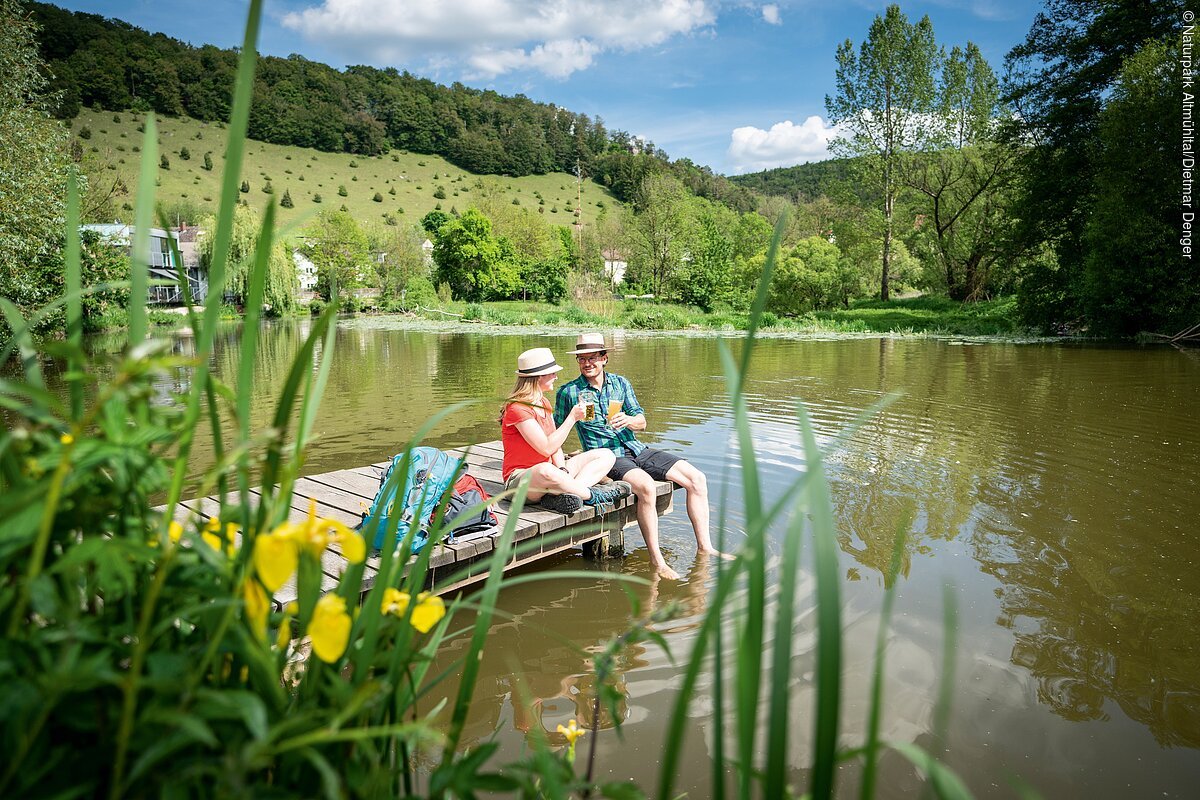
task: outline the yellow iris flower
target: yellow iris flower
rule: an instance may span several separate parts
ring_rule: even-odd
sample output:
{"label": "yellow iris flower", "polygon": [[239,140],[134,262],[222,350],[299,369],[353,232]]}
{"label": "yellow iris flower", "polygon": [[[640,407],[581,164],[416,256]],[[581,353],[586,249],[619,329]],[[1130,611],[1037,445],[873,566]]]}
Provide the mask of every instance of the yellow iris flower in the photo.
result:
{"label": "yellow iris flower", "polygon": [[297,542],[282,527],[271,533],[258,536],[254,544],[253,560],[256,572],[263,583],[271,592],[275,592],[296,572],[298,564]]}
{"label": "yellow iris flower", "polygon": [[576,746],[576,741],[586,733],[586,729],[579,728],[575,719],[571,718],[565,728],[561,723],[557,727],[557,732],[561,734],[565,737],[568,746],[566,756],[568,763],[574,765]]}
{"label": "yellow iris flower", "polygon": [[326,663],[333,663],[343,655],[347,647],[351,628],[351,618],[346,609],[345,599],[331,593],[323,596],[317,602],[308,630],[314,654]]}
{"label": "yellow iris flower", "polygon": [[305,521],[297,525],[287,525],[290,532],[300,546],[319,559],[322,553],[331,542],[337,542],[341,548],[343,556],[352,563],[362,563],[366,555],[365,543],[360,534],[335,520],[318,517],[316,513],[317,501],[310,497],[308,515]]}
{"label": "yellow iris flower", "polygon": [[[422,633],[427,633],[447,614],[443,599],[426,591],[417,596],[417,604],[414,608],[410,620],[411,625]],[[387,588],[381,606],[381,611],[384,615],[391,614],[400,618],[404,616],[411,601],[410,595],[395,588]]]}
{"label": "yellow iris flower", "polygon": [[245,582],[243,591],[246,619],[257,638],[261,641],[265,641],[267,629],[267,619],[270,608],[270,601],[261,584],[257,581],[250,579]]}
{"label": "yellow iris flower", "polygon": [[168,528],[168,533],[170,541],[174,543],[179,542],[183,534],[183,526],[177,521],[170,521]]}
{"label": "yellow iris flower", "polygon": [[235,541],[235,537],[239,530],[236,523],[226,523],[225,528],[225,534],[223,538],[220,534],[221,528],[221,521],[216,517],[211,517],[206,524],[201,534],[202,540],[218,553],[223,552],[227,555],[232,556],[237,548]]}
{"label": "yellow iris flower", "polygon": [[410,595],[398,589],[388,587],[385,591],[381,606],[381,613],[385,615],[391,614],[402,618],[408,607],[410,600]]}

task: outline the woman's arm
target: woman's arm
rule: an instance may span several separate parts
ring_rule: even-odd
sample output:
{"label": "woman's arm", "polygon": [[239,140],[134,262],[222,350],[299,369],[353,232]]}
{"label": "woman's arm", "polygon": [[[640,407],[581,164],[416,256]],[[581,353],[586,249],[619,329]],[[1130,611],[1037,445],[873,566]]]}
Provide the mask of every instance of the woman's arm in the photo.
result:
{"label": "woman's arm", "polygon": [[582,419],[585,414],[583,404],[579,403],[572,408],[564,422],[551,435],[547,435],[537,419],[531,418],[520,421],[515,426],[525,440],[540,454],[551,460],[560,451],[576,422]]}

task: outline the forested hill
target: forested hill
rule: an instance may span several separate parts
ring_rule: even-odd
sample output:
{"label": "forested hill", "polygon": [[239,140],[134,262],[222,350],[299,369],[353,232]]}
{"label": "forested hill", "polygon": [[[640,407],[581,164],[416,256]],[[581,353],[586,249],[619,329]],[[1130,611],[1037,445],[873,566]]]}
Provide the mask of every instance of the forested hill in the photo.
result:
{"label": "forested hill", "polygon": [[[518,96],[510,97],[456,83],[448,87],[396,70],[356,66],[341,70],[296,56],[259,58],[248,136],[264,142],[375,156],[393,147],[420,153],[436,154],[473,173],[519,176],[574,171],[577,167],[627,201],[647,170],[668,169],[698,194],[745,211],[754,205],[750,192],[685,159],[673,163],[651,143],[633,141],[626,131],[607,131],[602,119]],[[213,121],[227,120],[238,53],[208,45],[197,47],[122,22],[39,3],[27,4],[40,30],[41,55],[55,78],[51,88],[61,97],[56,112],[61,118],[73,118],[83,106],[115,111],[132,109]]]}
{"label": "forested hill", "polygon": [[837,158],[823,161],[773,169],[729,177],[731,181],[738,185],[761,193],[811,201],[823,195],[831,195],[834,187],[848,183],[851,176],[851,168],[855,158]]}

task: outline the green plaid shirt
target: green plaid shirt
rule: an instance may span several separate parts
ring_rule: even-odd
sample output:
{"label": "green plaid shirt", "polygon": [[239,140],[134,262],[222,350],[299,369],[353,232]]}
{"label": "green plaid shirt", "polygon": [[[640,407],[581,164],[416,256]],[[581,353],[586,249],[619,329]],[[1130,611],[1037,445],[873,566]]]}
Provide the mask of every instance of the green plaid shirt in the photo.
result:
{"label": "green plaid shirt", "polygon": [[633,457],[641,453],[647,446],[637,440],[633,431],[627,428],[617,431],[607,424],[607,411],[609,402],[621,401],[623,413],[629,416],[636,416],[644,413],[628,380],[616,374],[604,372],[604,381],[599,390],[590,386],[582,375],[560,387],[556,394],[555,416],[556,424],[561,425],[578,402],[581,391],[588,391],[598,396],[595,420],[591,422],[576,422],[575,429],[584,450],[609,449],[619,456]]}

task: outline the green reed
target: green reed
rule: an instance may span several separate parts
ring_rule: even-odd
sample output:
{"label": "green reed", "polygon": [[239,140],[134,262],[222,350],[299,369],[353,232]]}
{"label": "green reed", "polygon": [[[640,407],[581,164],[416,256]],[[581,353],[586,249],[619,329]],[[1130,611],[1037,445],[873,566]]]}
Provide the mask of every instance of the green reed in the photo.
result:
{"label": "green reed", "polygon": [[[117,797],[167,794],[356,797],[419,795],[469,797],[482,790],[551,797],[618,789],[590,786],[597,730],[593,733],[586,777],[540,739],[530,760],[490,771],[491,743],[463,752],[462,737],[499,591],[544,577],[505,578],[502,571],[523,549],[513,541],[527,486],[514,491],[510,515],[493,549],[481,593],[470,601],[458,597],[426,633],[415,627],[432,552],[448,533],[439,506],[426,547],[413,556],[416,527],[389,520],[373,586],[365,587],[363,563],[349,563],[331,593],[359,611],[333,620],[346,628],[346,647],[327,662],[295,646],[298,633],[315,642],[326,587],[319,559],[301,552],[296,565],[297,608],[254,609],[266,593],[254,549],[283,529],[329,373],[336,302],[317,318],[289,370],[267,429],[255,431],[250,412],[264,284],[276,218],[273,206],[265,213],[250,273],[236,390],[220,382],[209,370],[223,293],[254,81],[261,0],[252,0],[237,70],[207,296],[198,316],[191,308],[186,275],[180,278],[197,347],[193,358],[173,356],[166,343],[147,338],[148,232],[152,218],[157,139],[154,116],[147,117],[137,203],[126,349],[106,365],[113,377],[98,383],[99,362],[83,348],[81,298],[106,287],[81,286],[78,187],[68,180],[65,295],[27,320],[3,297],[0,306],[13,337],[0,348],[0,364],[16,352],[23,380],[0,379],[0,401],[16,423],[0,436],[0,671],[0,742],[9,758],[0,772],[0,794]],[[811,540],[817,581],[817,678],[810,797],[831,797],[838,762],[864,760],[864,797],[873,794],[878,750],[890,746],[927,774],[938,797],[966,796],[962,783],[930,754],[911,745],[878,741],[884,646],[896,575],[891,571],[877,647],[868,740],[863,749],[839,749],[841,638],[835,528],[821,452],[803,409],[797,421],[808,468],[770,505],[763,498],[743,388],[784,222],[779,222],[739,355],[724,351],[747,512],[746,541],[734,563],[719,562],[711,599],[682,675],[682,688],[669,722],[658,794],[673,798],[687,713],[703,668],[711,657],[717,686],[715,717],[724,721],[731,700],[737,795],[777,797],[790,793],[787,704],[793,691],[791,657],[802,542]],[[223,499],[215,532],[180,507],[198,425],[211,428],[217,463],[199,478],[200,495],[215,489]],[[768,534],[783,524],[773,632],[767,640]],[[954,614],[947,599],[947,657],[935,728],[944,740],[952,679]],[[32,322],[65,304],[66,339],[39,343],[31,337]],[[178,404],[155,403],[156,382],[186,373],[190,385]],[[41,366],[45,356],[65,364],[66,403],[47,390]],[[462,659],[432,675],[433,654],[459,636],[468,641]],[[449,407],[420,426],[392,478],[393,487],[407,471],[408,452],[457,406]],[[610,650],[636,639],[662,642],[652,619],[634,622]],[[714,796],[724,797],[724,740],[715,747]],[[438,686],[459,671],[456,696],[437,702]],[[744,587],[744,601],[725,636],[729,604]],[[402,612],[383,609],[395,590],[409,597]],[[723,670],[728,643],[736,648],[732,681]],[[417,767],[421,754],[440,753],[436,768]],[[475,614],[470,627],[452,627],[459,611]],[[262,477],[257,500],[248,481],[256,469]],[[639,577],[614,575],[613,580],[645,584]],[[154,496],[167,497],[162,511],[152,508]],[[318,343],[325,357],[312,369]]]}

